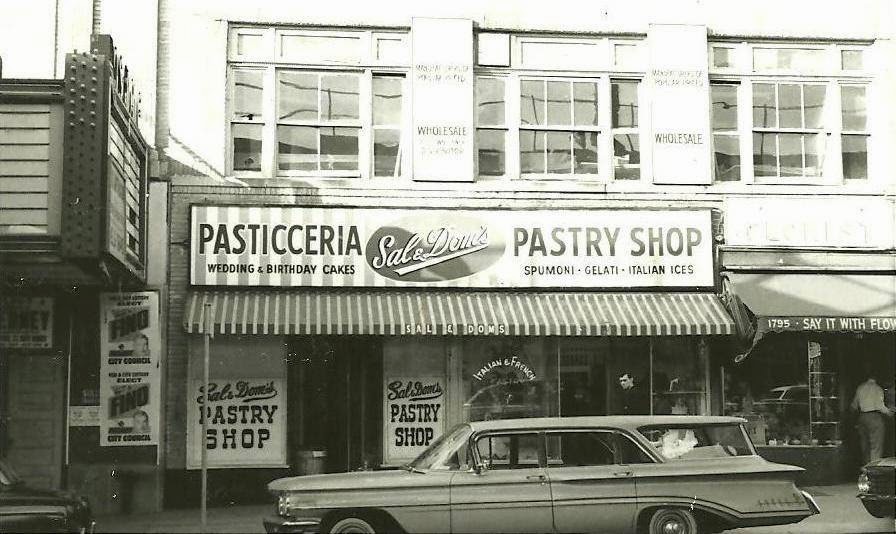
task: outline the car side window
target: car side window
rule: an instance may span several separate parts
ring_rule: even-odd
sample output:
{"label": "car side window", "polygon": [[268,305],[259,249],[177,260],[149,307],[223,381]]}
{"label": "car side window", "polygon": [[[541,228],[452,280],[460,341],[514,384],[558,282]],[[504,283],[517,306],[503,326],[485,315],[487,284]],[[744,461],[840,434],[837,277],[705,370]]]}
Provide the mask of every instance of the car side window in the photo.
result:
{"label": "car side window", "polygon": [[490,469],[511,469],[534,468],[539,466],[539,435],[535,433],[516,433],[512,434],[492,434],[481,437],[476,441],[476,448],[480,459]]}
{"label": "car side window", "polygon": [[655,460],[650,457],[647,453],[626,436],[619,434],[615,434],[616,454],[617,463],[624,464],[655,463]]}
{"label": "car side window", "polygon": [[616,446],[615,433],[603,431],[568,431],[566,432],[548,433],[546,442],[548,467],[567,467],[612,465],[616,463]]}

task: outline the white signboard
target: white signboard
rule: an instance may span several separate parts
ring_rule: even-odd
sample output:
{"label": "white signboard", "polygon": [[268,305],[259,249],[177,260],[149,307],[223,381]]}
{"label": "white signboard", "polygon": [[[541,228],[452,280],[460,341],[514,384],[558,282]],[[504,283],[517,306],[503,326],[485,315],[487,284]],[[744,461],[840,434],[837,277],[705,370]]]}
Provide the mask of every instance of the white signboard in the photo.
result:
{"label": "white signboard", "polygon": [[422,181],[474,181],[474,134],[473,33],[472,20],[415,18],[412,22],[413,56],[412,72],[413,170],[414,179]]}
{"label": "white signboard", "polygon": [[191,284],[200,285],[312,287],[349,286],[567,288],[713,287],[713,241],[710,210],[535,210],[531,211],[439,210],[409,210],[279,207],[266,208],[193,206],[191,228]]}
{"label": "white signboard", "polygon": [[894,225],[896,221],[893,204],[885,198],[864,198],[858,199],[840,198],[771,198],[764,197],[728,198],[725,203],[725,241],[727,245],[764,247],[775,246],[825,248],[862,248],[885,249],[894,247]]}
{"label": "white signboard", "polygon": [[648,37],[650,62],[647,77],[651,100],[653,182],[661,184],[708,184],[712,183],[710,112],[706,26],[653,24],[649,26]]}
{"label": "white signboard", "polygon": [[159,433],[160,397],[160,371],[159,367],[161,346],[158,294],[153,292],[136,292],[132,293],[103,293],[100,298],[101,322],[100,347],[100,446],[115,446],[157,445]]}
{"label": "white signboard", "polygon": [[53,299],[49,297],[5,297],[0,299],[0,347],[4,348],[27,349],[44,349],[52,347],[53,339]]}
{"label": "white signboard", "polygon": [[240,379],[213,379],[209,382],[208,405],[203,411],[202,398],[204,393],[202,380],[192,380],[188,401],[188,468],[195,469],[201,467],[202,441],[202,416],[207,417],[208,421],[206,438],[204,442],[207,449],[207,466],[213,468],[274,467],[287,467],[286,440],[286,411],[287,405],[285,380],[280,378],[244,378]]}
{"label": "white signboard", "polygon": [[443,434],[445,412],[444,408],[445,390],[444,378],[439,377],[386,377],[384,384],[384,412],[386,423],[384,434],[385,446],[385,464],[404,463],[415,458],[436,439]]}

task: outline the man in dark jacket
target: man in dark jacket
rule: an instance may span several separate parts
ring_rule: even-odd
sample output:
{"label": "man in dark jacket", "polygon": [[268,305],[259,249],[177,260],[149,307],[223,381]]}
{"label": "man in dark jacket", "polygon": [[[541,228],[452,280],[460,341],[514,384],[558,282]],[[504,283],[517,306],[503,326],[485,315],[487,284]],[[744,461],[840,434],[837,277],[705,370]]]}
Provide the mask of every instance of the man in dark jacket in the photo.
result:
{"label": "man in dark jacket", "polygon": [[622,415],[646,415],[650,414],[647,393],[635,383],[634,376],[627,372],[619,376],[620,394],[619,410],[618,413]]}

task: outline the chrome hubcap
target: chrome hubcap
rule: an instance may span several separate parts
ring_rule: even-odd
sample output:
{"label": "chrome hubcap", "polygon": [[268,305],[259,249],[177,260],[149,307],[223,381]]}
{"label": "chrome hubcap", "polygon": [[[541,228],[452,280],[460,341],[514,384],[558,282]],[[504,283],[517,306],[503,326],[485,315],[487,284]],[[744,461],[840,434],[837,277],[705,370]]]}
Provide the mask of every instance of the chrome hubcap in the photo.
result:
{"label": "chrome hubcap", "polygon": [[661,530],[663,534],[684,534],[686,531],[684,525],[676,518],[671,518],[666,520],[662,526]]}

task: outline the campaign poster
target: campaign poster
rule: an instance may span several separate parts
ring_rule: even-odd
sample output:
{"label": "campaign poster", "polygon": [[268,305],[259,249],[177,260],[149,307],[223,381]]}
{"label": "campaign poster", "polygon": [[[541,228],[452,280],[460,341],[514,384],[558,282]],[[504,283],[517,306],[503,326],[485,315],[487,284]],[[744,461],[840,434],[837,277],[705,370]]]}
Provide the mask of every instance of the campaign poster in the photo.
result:
{"label": "campaign poster", "polygon": [[158,294],[153,292],[135,292],[131,293],[101,293],[100,374],[100,446],[129,446],[158,445],[160,405],[160,358],[161,344]]}
{"label": "campaign poster", "polygon": [[208,405],[203,407],[204,388],[202,380],[192,380],[188,402],[189,447],[188,468],[201,468],[203,418],[207,418],[207,429],[204,443],[207,450],[207,466],[211,468],[282,467],[288,465],[286,451],[286,393],[285,380],[278,378],[257,378],[213,379],[208,382]]}
{"label": "campaign poster", "polygon": [[384,391],[386,427],[385,432],[385,463],[390,464],[402,463],[414,459],[443,433],[445,412],[444,406],[446,386],[443,377],[386,377]]}

